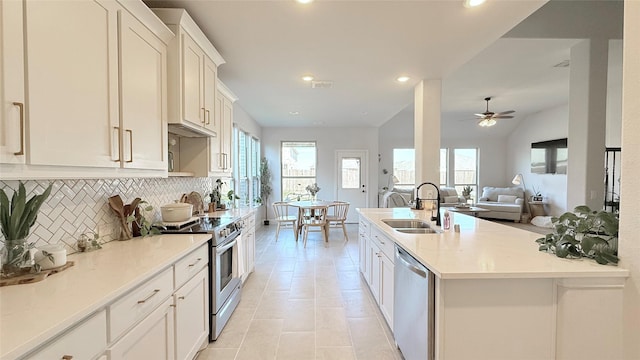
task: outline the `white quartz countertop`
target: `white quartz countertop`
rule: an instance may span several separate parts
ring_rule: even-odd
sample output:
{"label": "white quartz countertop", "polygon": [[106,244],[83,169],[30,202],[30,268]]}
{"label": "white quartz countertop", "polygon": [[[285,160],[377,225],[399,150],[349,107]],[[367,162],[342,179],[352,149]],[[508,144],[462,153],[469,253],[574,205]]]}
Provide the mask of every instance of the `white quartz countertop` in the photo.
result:
{"label": "white quartz countertop", "polygon": [[[437,276],[442,279],[539,278],[629,277],[628,270],[615,266],[601,265],[590,259],[561,259],[552,254],[538,251],[538,244],[534,241],[543,235],[459,213],[450,212],[451,220],[451,229],[439,234],[407,234],[396,231],[380,220],[385,219],[401,219],[418,218],[429,221],[429,216],[425,210],[418,211],[407,208],[374,208],[370,209],[358,209],[359,213],[413,256]],[[460,224],[460,233],[453,232],[454,224]],[[433,221],[432,228],[438,228]]]}
{"label": "white quartz countertop", "polygon": [[210,234],[181,234],[179,235],[160,235],[123,241],[113,241],[103,245],[102,249],[68,256],[68,261],[74,261],[73,266],[42,281],[30,284],[8,286],[0,288],[0,359],[12,359],[25,353],[44,341],[103,307],[129,290],[134,288],[152,276],[199,247],[210,239]]}

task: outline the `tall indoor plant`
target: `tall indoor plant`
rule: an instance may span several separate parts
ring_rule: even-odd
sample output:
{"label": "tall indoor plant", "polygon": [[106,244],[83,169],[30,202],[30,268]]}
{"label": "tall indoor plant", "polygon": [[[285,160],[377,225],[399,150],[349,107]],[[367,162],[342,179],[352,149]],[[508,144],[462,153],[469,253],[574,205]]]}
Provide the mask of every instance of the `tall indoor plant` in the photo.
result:
{"label": "tall indoor plant", "polygon": [[3,255],[3,271],[5,275],[19,271],[22,266],[29,260],[29,249],[33,246],[26,243],[31,227],[35,224],[39,209],[50,194],[52,187],[51,183],[41,195],[34,195],[27,201],[26,191],[24,184],[20,181],[18,190],[14,192],[10,201],[4,190],[0,190],[0,224],[2,228],[2,233],[4,237],[6,255]]}
{"label": "tall indoor plant", "polygon": [[262,203],[265,207],[265,214],[264,225],[269,225],[268,214],[268,200],[272,192],[271,182],[272,174],[270,169],[268,165],[268,161],[266,157],[262,157],[260,165],[260,196]]}

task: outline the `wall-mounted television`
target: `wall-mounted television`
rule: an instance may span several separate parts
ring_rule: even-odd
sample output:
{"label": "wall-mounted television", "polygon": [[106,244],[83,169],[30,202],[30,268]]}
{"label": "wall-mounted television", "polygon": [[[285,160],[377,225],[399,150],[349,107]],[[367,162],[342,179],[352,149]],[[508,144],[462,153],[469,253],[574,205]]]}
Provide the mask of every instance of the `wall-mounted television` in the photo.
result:
{"label": "wall-mounted television", "polygon": [[538,174],[566,174],[568,157],[567,138],[560,139],[538,142],[531,143],[531,172]]}

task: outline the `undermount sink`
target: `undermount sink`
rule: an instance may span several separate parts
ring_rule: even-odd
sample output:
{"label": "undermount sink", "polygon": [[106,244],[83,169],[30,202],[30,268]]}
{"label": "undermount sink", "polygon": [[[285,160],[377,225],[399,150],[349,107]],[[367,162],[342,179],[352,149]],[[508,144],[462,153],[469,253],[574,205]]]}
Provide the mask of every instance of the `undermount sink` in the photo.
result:
{"label": "undermount sink", "polygon": [[395,230],[399,232],[411,234],[435,234],[442,233],[442,231],[430,228],[396,228]]}
{"label": "undermount sink", "polygon": [[396,229],[400,228],[405,229],[422,229],[426,228],[426,229],[430,228],[430,224],[426,221],[414,219],[383,219],[381,221],[393,228]]}
{"label": "undermount sink", "polygon": [[383,219],[381,221],[393,228],[395,230],[399,232],[410,234],[433,234],[442,233],[442,231],[435,229],[431,228],[430,223],[423,220],[417,219]]}

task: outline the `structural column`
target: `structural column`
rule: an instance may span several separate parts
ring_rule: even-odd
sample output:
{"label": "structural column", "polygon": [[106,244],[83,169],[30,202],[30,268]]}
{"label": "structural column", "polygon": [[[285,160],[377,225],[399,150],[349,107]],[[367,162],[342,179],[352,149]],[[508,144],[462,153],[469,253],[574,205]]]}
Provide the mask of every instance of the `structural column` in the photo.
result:
{"label": "structural column", "polygon": [[[441,104],[441,91],[442,83],[440,79],[435,80],[423,80],[416,85],[414,91],[415,100],[414,129],[414,136],[416,181],[416,185],[426,182],[431,182],[437,185],[439,184],[439,166],[440,138]],[[432,197],[433,195],[425,192],[421,197]],[[425,187],[423,191],[432,191],[432,188]]]}
{"label": "structural column", "polygon": [[583,41],[571,48],[570,55],[569,133],[568,147],[567,198],[567,208],[572,209],[578,205],[586,204],[593,209],[602,209],[604,201],[604,160],[606,133],[606,108],[607,86],[608,48],[608,39],[591,39]]}

